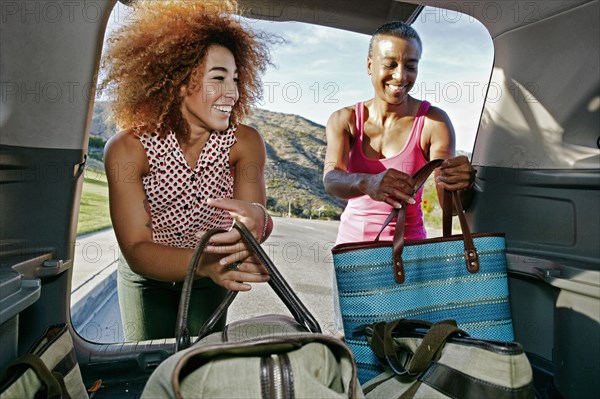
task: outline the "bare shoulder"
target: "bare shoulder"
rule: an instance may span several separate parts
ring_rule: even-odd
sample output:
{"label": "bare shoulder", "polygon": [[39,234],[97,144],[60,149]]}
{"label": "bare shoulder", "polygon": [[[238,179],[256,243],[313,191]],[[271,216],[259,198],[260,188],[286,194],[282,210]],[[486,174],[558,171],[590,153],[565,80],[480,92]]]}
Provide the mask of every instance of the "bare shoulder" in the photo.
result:
{"label": "bare shoulder", "polygon": [[421,137],[421,147],[427,159],[446,158],[450,158],[454,152],[455,140],[455,133],[450,119],[446,112],[437,107],[431,106],[428,111],[425,120]]}
{"label": "bare shoulder", "polygon": [[352,136],[354,135],[354,129],[356,116],[355,113],[355,106],[347,106],[336,111],[331,114],[329,118],[327,123],[326,130],[328,136],[335,135],[341,135],[342,133],[346,133]]}
{"label": "bare shoulder", "polygon": [[109,154],[133,151],[134,153],[139,151],[144,152],[143,147],[140,141],[136,131],[133,129],[128,129],[120,131],[108,140],[105,146],[105,155]]}
{"label": "bare shoulder", "polygon": [[247,143],[251,143],[255,142],[262,143],[263,141],[262,137],[258,130],[248,125],[240,124],[237,126],[235,134],[238,142]]}
{"label": "bare shoulder", "polygon": [[339,125],[343,125],[351,123],[355,117],[355,106],[348,106],[334,111],[330,116],[328,122],[328,126],[331,124]]}
{"label": "bare shoulder", "polygon": [[146,171],[148,167],[148,163],[145,151],[142,144],[139,139],[137,132],[133,129],[127,129],[119,132],[108,140],[104,149],[104,161],[106,165],[117,162],[121,164],[129,163],[133,163],[140,167],[138,170]]}
{"label": "bare shoulder", "polygon": [[231,148],[230,157],[231,164],[236,164],[239,162],[246,162],[248,161],[255,162],[259,161],[263,163],[266,156],[265,144],[261,135],[258,130],[250,126],[242,124],[239,124],[236,128],[235,136],[236,134],[237,143]]}
{"label": "bare shoulder", "polygon": [[440,108],[435,106],[430,106],[427,112],[426,119],[431,122],[436,123],[451,124],[450,119],[447,113]]}
{"label": "bare shoulder", "polygon": [[447,113],[440,108],[433,106],[431,106],[427,112],[423,129],[423,139],[429,141],[433,137],[440,136],[454,136],[454,129],[451,121]]}

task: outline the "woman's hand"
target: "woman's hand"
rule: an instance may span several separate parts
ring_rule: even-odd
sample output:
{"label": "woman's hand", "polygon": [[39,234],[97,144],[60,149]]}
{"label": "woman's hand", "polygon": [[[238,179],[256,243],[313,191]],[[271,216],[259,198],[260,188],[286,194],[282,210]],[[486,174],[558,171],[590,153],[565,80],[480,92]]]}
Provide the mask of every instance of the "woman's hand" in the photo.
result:
{"label": "woman's hand", "polygon": [[439,172],[436,179],[438,186],[450,191],[467,190],[473,187],[476,173],[466,156],[462,155],[454,158],[448,159],[439,167]]}
{"label": "woman's hand", "polygon": [[[237,230],[233,229],[227,232],[214,235],[205,249],[206,267],[201,274],[210,278],[216,283],[230,290],[245,291],[251,289],[250,285],[241,282],[265,282],[270,280],[266,269],[250,251]],[[243,223],[252,233],[255,237],[260,238],[264,227],[265,214],[260,206],[244,201],[233,199],[208,199],[208,204],[228,211],[234,219]],[[208,261],[210,257],[214,261]]]}
{"label": "woman's hand", "polygon": [[[231,199],[208,199],[206,204],[228,211],[234,219],[244,224],[257,240],[261,239],[263,234],[265,218],[265,214],[263,208],[258,205],[243,200]],[[238,231],[233,229],[229,232],[215,235],[211,242],[218,244],[226,244],[233,240],[238,241],[242,239]]]}
{"label": "woman's hand", "polygon": [[205,253],[198,269],[202,268],[198,275],[202,277],[207,277],[217,284],[231,291],[247,291],[251,290],[251,285],[245,283],[260,283],[269,281],[270,277],[267,273],[267,271],[261,263],[253,257],[248,257],[241,262],[237,263],[222,263],[223,259],[219,260],[223,255],[215,254]]}
{"label": "woman's hand", "polygon": [[373,200],[385,202],[395,208],[401,208],[400,200],[413,205],[415,202],[413,196],[415,192],[415,181],[411,176],[395,169],[389,169],[378,174],[369,176],[366,182],[365,194],[369,195]]}

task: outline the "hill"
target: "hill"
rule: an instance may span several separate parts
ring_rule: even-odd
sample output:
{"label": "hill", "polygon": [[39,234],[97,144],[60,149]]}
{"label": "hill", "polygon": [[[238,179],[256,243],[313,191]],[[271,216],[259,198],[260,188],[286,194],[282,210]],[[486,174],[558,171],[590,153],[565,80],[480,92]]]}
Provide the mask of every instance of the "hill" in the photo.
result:
{"label": "hill", "polygon": [[326,193],[322,183],[322,176],[326,143],[324,127],[300,116],[273,112],[255,108],[253,112],[244,122],[258,130],[262,135],[266,145],[267,157],[265,172],[269,209],[283,215],[291,214],[302,217],[324,216],[333,217],[340,214],[344,205],[343,201],[332,197]]}
{"label": "hill", "polygon": [[[252,113],[243,123],[252,126],[260,132],[265,142],[267,154],[265,173],[267,188],[267,206],[274,215],[304,217],[338,218],[344,206],[344,201],[331,197],[325,192],[322,182],[323,163],[326,145],[325,127],[300,116],[273,112],[255,108]],[[108,120],[108,108],[110,104],[105,101],[97,101],[94,107],[89,150],[91,168],[102,169],[102,153],[105,142],[116,133],[116,126]]]}
{"label": "hill", "polygon": [[[258,130],[264,138],[267,155],[265,174],[267,189],[267,208],[276,216],[292,216],[306,218],[315,218],[338,219],[344,207],[344,202],[327,194],[324,189],[322,179],[326,141],[324,126],[320,125],[301,116],[274,112],[261,109],[254,109],[251,115],[246,118],[244,122]],[[91,168],[102,169],[102,152],[106,140],[116,133],[115,125],[107,121],[109,103],[97,100],[94,109],[89,151]],[[423,198],[427,200],[423,205],[427,224],[437,226],[442,218],[433,181],[429,179],[425,187]],[[470,156],[470,154],[459,151],[459,154]]]}

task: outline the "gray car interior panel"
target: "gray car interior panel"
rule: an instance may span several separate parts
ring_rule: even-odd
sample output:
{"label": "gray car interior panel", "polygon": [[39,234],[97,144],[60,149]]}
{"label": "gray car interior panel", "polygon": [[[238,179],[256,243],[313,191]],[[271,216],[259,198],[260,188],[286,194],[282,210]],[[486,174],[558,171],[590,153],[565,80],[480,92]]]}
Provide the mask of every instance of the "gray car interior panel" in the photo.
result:
{"label": "gray car interior panel", "polygon": [[[116,0],[86,0],[85,2],[57,3],[47,6],[45,1],[34,1],[10,2],[2,8],[4,12],[2,24],[2,45],[0,49],[0,57],[3,61],[0,73],[3,84],[2,113],[2,138],[0,144],[21,147],[83,150],[87,148],[88,130],[95,93],[96,81],[95,76],[98,69],[106,23]],[[28,46],[26,62],[5,62],[22,59],[24,42]],[[61,17],[51,17],[51,10],[58,8]]]}
{"label": "gray car interior panel", "polygon": [[598,150],[598,132],[600,128],[600,108],[594,104],[598,97],[598,87],[600,87],[598,18],[600,6],[598,1],[592,1],[535,23],[502,34],[494,39],[495,59],[493,74],[473,153],[473,163],[477,165],[530,169],[598,169],[600,154]]}
{"label": "gray car interior panel", "polygon": [[[517,255],[548,257],[559,260],[568,265],[577,265],[579,269],[599,271],[600,250],[598,245],[600,218],[599,212],[589,212],[598,208],[600,189],[597,170],[534,170],[510,168],[484,167],[479,166],[477,182],[480,188],[473,204],[474,224],[477,231],[504,231],[507,235],[507,246]],[[531,229],[532,225],[540,228]]]}
{"label": "gray car interior panel", "polygon": [[[27,325],[54,324],[68,319],[68,307],[52,308],[48,307],[53,303],[56,307],[56,298],[65,296],[70,284],[70,273],[65,273],[72,265],[74,241],[73,229],[77,221],[74,211],[78,209],[79,195],[76,183],[80,179],[79,164],[83,156],[81,150],[58,150],[35,148],[27,148],[1,145],[0,150],[0,167],[2,171],[2,177],[0,181],[0,200],[3,210],[0,214],[0,235],[2,244],[0,248],[0,269],[4,273],[18,272],[23,281],[37,280],[40,284],[38,297],[41,299],[31,303],[20,312],[20,327],[18,333],[18,346],[20,351],[26,350],[37,337],[40,332],[35,328],[26,328]],[[7,212],[3,209],[27,209],[27,212]],[[51,195],[41,195],[41,193],[51,193]],[[6,295],[6,291],[2,291],[2,296]]]}
{"label": "gray car interior panel", "polygon": [[[273,21],[295,20],[370,34],[383,22],[394,19],[410,21],[434,11],[423,6],[444,7],[476,17],[487,28],[494,43],[495,63],[473,153],[473,162],[477,169],[476,194],[467,212],[474,232],[497,231],[506,233],[512,308],[516,339],[523,344],[534,367],[538,398],[595,397],[600,390],[600,244],[600,156],[599,147],[600,111],[596,104],[600,85],[598,19],[600,4],[599,0],[507,1],[442,2],[430,0],[388,1],[266,1],[238,1],[248,16]],[[71,273],[80,196],[85,165],[97,73],[106,23],[117,0],[90,0],[66,3],[68,24],[47,18],[11,17],[7,14],[26,3],[29,9],[44,8],[45,0],[25,0],[3,4],[0,53],[2,90],[0,157],[0,368],[27,349],[47,324],[69,321]],[[175,350],[173,339],[104,345],[86,341],[73,331],[78,358],[86,386],[101,378],[106,386],[96,397],[137,397],[152,370]],[[23,45],[28,45],[27,60],[23,59]]]}
{"label": "gray car interior panel", "polygon": [[[21,281],[21,288],[2,290],[0,299],[10,301],[18,312],[2,325],[2,353],[24,353],[47,326],[69,320],[71,273],[81,186],[86,157],[88,133],[95,90],[95,81],[106,23],[115,1],[89,0],[84,3],[52,4],[52,11],[61,12],[61,19],[55,14],[42,15],[48,4],[44,1],[7,2],[2,4],[1,44],[0,49],[2,92],[0,155],[0,268],[3,278],[17,272]],[[25,294],[33,288],[34,294]],[[23,58],[25,44],[27,51]]]}
{"label": "gray car interior panel", "polygon": [[600,214],[598,210],[600,187],[598,136],[600,120],[599,106],[594,107],[600,85],[598,19],[599,1],[591,1],[521,28],[505,31],[493,40],[496,52],[492,83],[503,92],[494,102],[487,99],[474,149],[473,162],[477,167],[477,196],[468,211],[475,231],[502,231],[506,233],[512,306],[517,338],[529,353],[539,379],[546,372],[559,393],[544,393],[551,397],[556,394],[566,397],[590,397],[599,391],[600,357]]}
{"label": "gray car interior panel", "polygon": [[410,2],[390,1],[335,0],[318,2],[308,1],[293,2],[241,0],[237,2],[248,17],[270,21],[295,21],[321,25],[339,29],[345,29],[370,35],[381,25],[382,21],[395,20],[413,21],[423,7],[421,3],[410,4]]}
{"label": "gray car interior panel", "polygon": [[[555,384],[566,397],[585,397],[598,388],[598,381],[594,376],[600,372],[598,362],[600,336],[598,325],[600,314],[600,283],[598,243],[598,227],[600,223],[598,212],[589,212],[598,207],[599,187],[590,185],[597,177],[597,171],[546,171],[543,175],[547,179],[532,179],[533,171],[504,168],[490,168],[478,167],[477,186],[482,188],[471,205],[471,220],[474,231],[502,231],[506,233],[511,300],[516,338],[532,356],[532,363],[554,375]],[[561,173],[561,186],[557,187],[554,177],[555,173]],[[584,360],[588,363],[585,368],[572,367]],[[576,345],[572,343],[585,338],[586,345]],[[524,228],[533,225],[538,228]]]}

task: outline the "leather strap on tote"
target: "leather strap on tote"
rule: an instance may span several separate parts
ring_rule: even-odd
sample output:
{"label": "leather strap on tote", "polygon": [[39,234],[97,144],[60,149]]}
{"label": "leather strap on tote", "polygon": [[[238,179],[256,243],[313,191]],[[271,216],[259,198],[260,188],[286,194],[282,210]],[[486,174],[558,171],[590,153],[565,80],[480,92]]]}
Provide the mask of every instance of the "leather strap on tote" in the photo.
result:
{"label": "leather strap on tote", "polygon": [[530,399],[535,397],[531,384],[527,384],[520,387],[511,388],[494,384],[480,380],[453,368],[441,363],[433,362],[424,374],[410,388],[414,393],[405,397],[406,393],[400,399],[410,399],[414,397],[419,387],[418,383],[423,383],[427,385],[432,389],[441,392],[448,397],[467,399],[494,398],[495,399]]}
{"label": "leather strap on tote", "polygon": [[[439,357],[446,342],[451,336],[466,336],[470,335],[458,328],[455,320],[445,320],[433,324],[427,321],[402,319],[389,322],[374,323],[370,344],[375,354],[385,366],[389,367],[394,374],[405,379],[414,380],[419,376],[428,371]],[[413,353],[408,349],[397,344],[394,338],[412,336],[419,329],[429,329]],[[412,398],[420,387],[422,378],[420,377],[399,398]]]}
{"label": "leather strap on tote", "polygon": [[480,268],[480,264],[477,251],[475,247],[473,239],[460,199],[459,192],[451,192],[454,199],[454,204],[456,208],[463,236],[464,250],[466,266],[469,272],[474,273],[479,272]]}
{"label": "leather strap on tote", "polygon": [[244,224],[240,222],[236,221],[233,227],[237,229],[243,238],[265,267],[269,273],[270,279],[268,283],[275,292],[290,311],[296,320],[302,325],[306,327],[308,331],[315,333],[321,333],[322,331],[317,321],[286,281],[260,244],[254,237]]}
{"label": "leather strap on tote", "polygon": [[[458,192],[451,192],[445,191],[443,205],[443,235],[446,237],[451,235],[452,213],[453,208],[456,207],[463,236],[466,268],[473,273],[478,272],[480,268],[478,256],[472,237],[470,229],[466,220]],[[381,233],[394,218],[396,218],[396,228],[394,234],[392,248],[392,259],[394,271],[394,278],[397,283],[404,283],[405,279],[404,267],[402,259],[402,254],[404,249],[405,217],[405,209],[406,203],[403,202],[401,208],[392,210],[384,222],[380,231],[374,241],[378,241]],[[413,177],[416,182],[415,192],[421,188],[431,173],[445,161],[441,159],[430,161],[430,162],[417,171]]]}
{"label": "leather strap on tote", "polygon": [[449,338],[456,335],[469,336],[466,332],[458,328],[455,320],[445,320],[434,324],[426,334],[418,348],[416,349],[412,358],[408,366],[408,370],[409,374],[414,375],[424,372],[428,367],[439,355],[441,350]]}
{"label": "leather strap on tote", "polygon": [[399,358],[394,339],[395,333],[400,331],[407,332],[412,332],[417,329],[430,328],[432,323],[420,320],[398,319],[391,322],[379,322],[373,325],[373,330],[370,345],[374,353],[378,358],[383,360],[385,365],[389,366],[396,375],[405,375],[409,373],[404,364],[406,362]]}
{"label": "leather strap on tote", "polygon": [[[415,192],[419,190],[423,186],[430,175],[435,169],[441,165],[445,161],[442,159],[438,159],[429,162],[420,169],[412,176],[416,183],[415,186]],[[376,237],[374,241],[379,241],[379,237],[383,231],[393,219],[397,218],[402,208],[394,208],[390,213],[384,222],[380,231]]]}
{"label": "leather strap on tote", "polygon": [[445,189],[443,195],[442,220],[442,233],[444,237],[452,235],[452,219],[454,207],[454,202],[453,197],[451,192]]}
{"label": "leather strap on tote", "polygon": [[[401,208],[394,208],[390,213],[384,222],[380,231],[374,240],[379,242],[379,237],[383,231],[393,219],[397,219],[395,232],[393,242],[393,256],[394,278],[397,283],[401,283],[405,282],[404,269],[401,256],[403,251],[404,245],[405,208],[406,204],[404,201]],[[431,173],[445,161],[442,159],[438,159],[429,162],[421,168],[412,176],[415,181],[415,192],[419,190],[425,183]]]}
{"label": "leather strap on tote", "polygon": [[[240,221],[235,221],[233,227],[240,232],[242,238],[250,248],[251,252],[255,253],[270,275],[270,279],[268,283],[292,314],[294,318],[310,332],[321,333],[321,329],[315,318],[304,305],[285,280],[267,254],[248,229]],[[211,237],[215,234],[227,231],[223,229],[213,229],[204,234],[197,246],[190,262],[187,275],[183,285],[180,303],[177,317],[176,334],[176,352],[191,346],[190,334],[187,325],[187,320],[192,286],[197,268],[203,252]],[[217,308],[200,329],[196,342],[205,336],[211,333],[217,322],[224,314],[238,293],[230,290],[223,301]]]}
{"label": "leather strap on tote", "polygon": [[[400,319],[390,322],[381,322],[374,324],[370,345],[375,355],[385,363],[396,375],[401,376],[405,375],[414,376],[421,374],[429,367],[432,362],[438,358],[441,350],[449,338],[453,336],[469,336],[466,332],[458,328],[455,320],[444,320],[434,324],[426,321],[416,320]],[[398,348],[394,339],[395,337],[409,336],[415,333],[419,329],[427,329],[427,332],[413,354],[409,353],[403,348]]]}
{"label": "leather strap on tote", "polygon": [[198,336],[198,340],[210,334],[217,323],[226,313],[228,308],[236,297],[239,291],[228,291],[225,297],[219,306],[215,310],[211,316],[207,319],[200,329]]}

